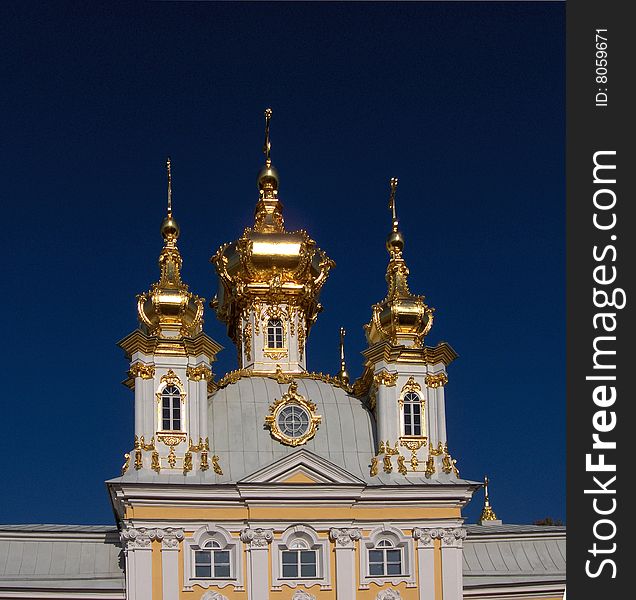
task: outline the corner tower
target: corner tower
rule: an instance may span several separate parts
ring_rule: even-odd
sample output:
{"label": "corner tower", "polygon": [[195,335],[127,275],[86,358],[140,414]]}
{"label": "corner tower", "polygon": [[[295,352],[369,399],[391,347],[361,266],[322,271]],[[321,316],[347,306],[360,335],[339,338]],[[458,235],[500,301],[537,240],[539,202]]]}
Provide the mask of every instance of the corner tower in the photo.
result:
{"label": "corner tower", "polygon": [[212,303],[219,319],[227,325],[228,334],[237,346],[239,368],[259,372],[306,372],[306,339],[322,308],[318,300],[320,291],[334,263],[316,244],[304,230],[290,231],[285,229],[281,203],[278,197],[279,178],[270,158],[271,145],[269,131],[272,112],[269,108],[265,112],[265,164],[258,176],[259,199],[256,206],[254,225],[245,229],[241,238],[234,242],[224,244],[211,259],[219,278],[219,291]]}
{"label": "corner tower", "polygon": [[168,186],[168,212],[161,225],[161,229],[164,245],[159,257],[160,278],[148,291],[137,296],[138,328],[118,343],[130,361],[128,377],[123,383],[135,393],[135,426],[134,449],[127,456],[123,471],[148,469],[156,472],[167,471],[189,473],[208,469],[208,386],[212,385],[211,363],[222,348],[202,331],[204,300],[191,292],[181,278],[182,258],[177,246],[180,229],[172,214],[172,188],[170,158],[167,162]]}
{"label": "corner tower", "polygon": [[389,259],[386,274],[388,289],[387,296],[380,302],[372,306],[371,320],[365,327],[368,345],[363,354],[366,360],[362,378],[355,384],[354,389],[369,389],[369,404],[376,416],[378,444],[377,453],[372,462],[372,473],[396,471],[408,477],[442,480],[457,479],[459,475],[455,460],[450,455],[447,442],[444,397],[444,387],[448,380],[446,368],[457,356],[452,348],[444,342],[434,347],[426,346],[425,339],[433,324],[433,309],[426,304],[423,296],[412,294],[408,284],[409,270],[403,256],[405,242],[399,227],[395,198],[398,180],[394,177],[390,182],[389,208],[392,213],[392,228],[386,242]]}

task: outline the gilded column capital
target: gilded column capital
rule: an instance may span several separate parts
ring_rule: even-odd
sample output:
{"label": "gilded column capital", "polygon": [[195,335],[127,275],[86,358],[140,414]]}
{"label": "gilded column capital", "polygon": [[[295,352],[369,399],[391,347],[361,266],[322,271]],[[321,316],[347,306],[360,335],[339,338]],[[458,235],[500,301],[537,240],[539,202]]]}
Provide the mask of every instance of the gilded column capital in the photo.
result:
{"label": "gilded column capital", "polygon": [[431,388],[436,388],[445,386],[448,382],[448,376],[444,372],[436,374],[427,374],[425,380],[427,386]]}
{"label": "gilded column capital", "polygon": [[257,529],[246,528],[241,531],[240,536],[241,541],[249,546],[249,549],[266,549],[273,540],[273,530],[269,529],[255,528]]}
{"label": "gilded column capital", "polygon": [[135,362],[130,368],[128,372],[129,376],[134,378],[151,379],[155,376],[155,365],[147,365],[140,362]]}
{"label": "gilded column capital", "polygon": [[356,541],[362,538],[361,530],[357,528],[331,528],[329,531],[329,537],[332,542],[335,542],[336,548],[349,548],[353,549]]}
{"label": "gilded column capital", "polygon": [[186,374],[189,379],[195,381],[203,381],[201,380],[209,381],[212,376],[212,372],[210,368],[206,365],[202,364],[203,365],[191,366],[187,367]]}
{"label": "gilded column capital", "polygon": [[398,378],[398,373],[390,373],[387,371],[381,371],[374,375],[374,383],[379,386],[379,385],[383,385],[387,387],[392,387],[396,385]]}

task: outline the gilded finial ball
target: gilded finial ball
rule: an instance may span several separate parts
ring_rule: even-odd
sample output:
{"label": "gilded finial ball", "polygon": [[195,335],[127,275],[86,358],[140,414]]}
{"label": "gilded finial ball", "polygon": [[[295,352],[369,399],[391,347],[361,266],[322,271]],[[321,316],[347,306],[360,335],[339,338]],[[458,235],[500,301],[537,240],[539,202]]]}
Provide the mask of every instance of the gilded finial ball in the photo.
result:
{"label": "gilded finial ball", "polygon": [[277,190],[278,188],[279,179],[277,171],[270,163],[262,168],[259,173],[257,178],[258,186],[258,190]]}
{"label": "gilded finial ball", "polygon": [[397,253],[402,252],[404,245],[404,239],[400,231],[393,231],[388,235],[386,243],[386,247],[389,253]]}
{"label": "gilded finial ball", "polygon": [[164,239],[165,240],[178,238],[180,231],[180,229],[175,219],[171,216],[168,216],[163,219],[161,226],[161,233]]}

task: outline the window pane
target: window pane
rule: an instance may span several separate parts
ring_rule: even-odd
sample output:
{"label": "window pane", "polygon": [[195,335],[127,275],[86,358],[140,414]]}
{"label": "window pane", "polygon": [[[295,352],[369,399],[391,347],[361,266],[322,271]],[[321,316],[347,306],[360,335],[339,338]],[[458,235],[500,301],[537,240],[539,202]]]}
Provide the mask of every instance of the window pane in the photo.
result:
{"label": "window pane", "polygon": [[171,415],[170,414],[170,409],[166,408],[164,408],[162,412],[162,415],[164,419],[170,419]]}
{"label": "window pane", "polygon": [[300,555],[302,564],[314,564],[315,566],[316,560],[316,555],[314,551],[301,551]]}
{"label": "window pane", "polygon": [[285,578],[292,578],[297,577],[298,569],[296,564],[290,565],[292,564],[283,564],[283,572],[282,576]]}
{"label": "window pane", "polygon": [[229,564],[227,565],[219,565],[215,566],[215,573],[214,577],[217,578],[229,578],[230,576],[230,568]]}
{"label": "window pane", "polygon": [[205,578],[210,578],[211,576],[211,567],[209,566],[200,565],[196,565],[195,570],[195,575],[196,577]]}
{"label": "window pane", "polygon": [[384,559],[383,552],[384,551],[378,550],[370,550],[369,553],[369,562],[372,563],[382,563]]}
{"label": "window pane", "polygon": [[302,564],[301,567],[301,577],[316,577],[316,565],[314,564]]}
{"label": "window pane", "polygon": [[375,576],[380,576],[384,575],[384,571],[383,564],[381,563],[370,563],[369,567],[369,571],[370,575]]}
{"label": "window pane", "polygon": [[215,566],[224,565],[230,565],[230,555],[229,551],[214,551],[214,560]]}
{"label": "window pane", "polygon": [[388,563],[387,566],[387,575],[400,575],[401,573],[401,565],[398,563]]}
{"label": "window pane", "polygon": [[292,551],[283,551],[282,554],[282,560],[283,564],[287,564],[296,565],[298,560],[297,554],[299,553]]}
{"label": "window pane", "polygon": [[167,430],[171,429],[171,424],[170,419],[163,419],[163,430]]}

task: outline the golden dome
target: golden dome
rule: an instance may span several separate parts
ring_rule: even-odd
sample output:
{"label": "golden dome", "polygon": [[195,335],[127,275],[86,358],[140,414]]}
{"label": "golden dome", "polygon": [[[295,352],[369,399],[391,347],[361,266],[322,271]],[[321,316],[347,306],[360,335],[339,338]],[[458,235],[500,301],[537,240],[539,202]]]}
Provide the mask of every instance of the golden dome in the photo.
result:
{"label": "golden dome", "polygon": [[386,246],[390,256],[386,274],[388,293],[385,299],[372,307],[372,319],[364,328],[370,345],[386,340],[395,345],[399,344],[417,347],[421,347],[425,336],[433,325],[433,310],[424,303],[424,296],[411,294],[408,284],[409,271],[403,258],[404,239],[398,228],[395,206],[395,193],[398,181],[394,177],[391,181],[391,190],[389,206],[393,214],[393,228],[387,239]]}
{"label": "golden dome", "polygon": [[199,297],[188,291],[188,287],[181,279],[182,258],[176,244],[180,230],[176,220],[172,217],[170,159],[167,163],[168,173],[168,214],[161,223],[161,232],[164,239],[164,246],[158,260],[161,274],[159,281],[153,284],[150,290],[137,296],[139,321],[146,327],[148,334],[166,338],[191,337],[202,331],[204,299]]}
{"label": "golden dome", "polygon": [[327,277],[330,270],[335,264],[316,244],[304,230],[289,231],[285,229],[281,203],[278,199],[278,175],[270,160],[269,123],[271,112],[268,108],[266,112],[266,137],[264,149],[266,162],[258,177],[259,199],[256,206],[254,226],[246,228],[241,238],[234,242],[224,244],[211,259],[220,278],[219,293],[213,303],[219,319],[227,324],[228,334],[235,342],[238,338],[237,328],[240,317],[247,308],[257,303],[282,304],[297,307],[305,314],[307,333],[322,308],[318,301],[319,292]]}

